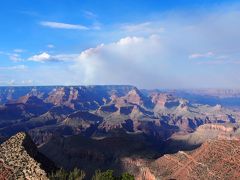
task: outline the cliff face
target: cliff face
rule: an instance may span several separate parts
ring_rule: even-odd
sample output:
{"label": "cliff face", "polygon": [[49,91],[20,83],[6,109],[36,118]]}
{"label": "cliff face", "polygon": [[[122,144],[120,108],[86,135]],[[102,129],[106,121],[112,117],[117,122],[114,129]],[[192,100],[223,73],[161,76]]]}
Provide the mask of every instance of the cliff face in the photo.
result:
{"label": "cliff face", "polygon": [[21,132],[12,137],[0,145],[0,179],[6,180],[11,179],[25,179],[34,180],[38,179],[43,180],[49,179],[47,177],[47,171],[55,170],[54,164],[44,156],[38,152],[37,148],[29,136],[25,133]]}
{"label": "cliff face", "polygon": [[180,151],[177,153],[171,155],[167,154],[161,157],[156,160],[151,162],[143,160],[135,159],[123,159],[123,165],[134,174],[138,180],[148,179],[152,180],[159,179],[176,179],[181,180],[204,179],[239,179],[240,173],[239,174],[240,162],[240,146],[239,141],[233,140],[212,140],[204,143],[202,146],[195,150],[191,151]]}
{"label": "cliff face", "polygon": [[198,127],[195,132],[189,134],[185,134],[177,133],[173,135],[170,139],[172,140],[185,142],[192,145],[199,145],[206,141],[210,139],[229,140],[240,140],[240,132],[239,125],[235,124],[205,124]]}
{"label": "cliff face", "polygon": [[180,151],[174,155],[166,155],[159,159],[153,163],[154,169],[154,173],[159,177],[163,177],[167,179],[169,178],[186,179],[235,179],[239,178],[240,172],[239,174],[240,162],[240,148],[239,141],[217,140],[213,140],[204,143],[201,147],[196,150],[189,152]]}

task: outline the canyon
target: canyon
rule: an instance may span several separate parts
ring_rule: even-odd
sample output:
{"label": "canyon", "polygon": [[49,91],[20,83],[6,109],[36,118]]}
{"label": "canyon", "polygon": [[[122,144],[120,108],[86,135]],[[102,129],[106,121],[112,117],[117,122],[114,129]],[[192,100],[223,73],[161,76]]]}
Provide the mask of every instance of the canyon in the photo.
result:
{"label": "canyon", "polygon": [[[45,178],[44,172],[62,167],[67,170],[71,170],[76,167],[82,169],[88,174],[93,174],[96,169],[106,170],[114,169],[117,175],[127,171],[134,175],[136,179],[172,179],[195,179],[204,178],[199,172],[207,168],[212,178],[219,179],[223,178],[224,174],[215,175],[219,169],[214,168],[215,164],[207,164],[207,159],[221,162],[216,158],[226,152],[218,150],[222,146],[228,148],[233,147],[238,151],[238,142],[240,138],[239,124],[240,120],[240,111],[223,104],[199,103],[199,99],[187,98],[179,93],[170,91],[148,90],[141,90],[133,86],[123,85],[116,85],[102,86],[47,86],[25,87],[0,87],[0,142],[3,142],[2,149],[8,146],[6,142],[13,141],[10,137],[15,137],[19,143],[13,147],[23,147],[21,137],[27,141],[37,154],[41,154],[44,160],[43,164],[51,164],[48,168],[37,167],[41,173],[37,176]],[[7,160],[1,157],[1,176],[18,175],[19,170],[10,166]],[[232,96],[228,95],[233,91],[228,92],[222,98],[239,96],[234,90]],[[236,166],[235,160],[232,164],[227,158],[230,170]],[[228,176],[234,179],[237,175],[237,171]],[[217,156],[205,157],[212,153]],[[7,158],[14,158],[7,154]],[[201,91],[201,96],[206,95]],[[11,144],[10,149],[14,149]],[[234,152],[234,157],[238,155]],[[41,163],[37,157],[37,162]],[[26,160],[31,162],[30,158]]]}

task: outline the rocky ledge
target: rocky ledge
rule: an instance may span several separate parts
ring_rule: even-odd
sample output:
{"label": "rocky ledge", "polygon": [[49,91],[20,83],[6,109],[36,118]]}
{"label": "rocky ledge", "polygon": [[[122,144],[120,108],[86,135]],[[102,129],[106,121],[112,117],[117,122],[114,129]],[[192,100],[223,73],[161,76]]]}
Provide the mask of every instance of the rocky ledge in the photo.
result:
{"label": "rocky ledge", "polygon": [[48,179],[47,176],[47,172],[55,170],[54,164],[43,155],[38,152],[37,148],[33,142],[29,135],[23,132],[20,132],[13,136],[9,139],[0,145],[0,179],[3,180],[15,179],[42,180]]}

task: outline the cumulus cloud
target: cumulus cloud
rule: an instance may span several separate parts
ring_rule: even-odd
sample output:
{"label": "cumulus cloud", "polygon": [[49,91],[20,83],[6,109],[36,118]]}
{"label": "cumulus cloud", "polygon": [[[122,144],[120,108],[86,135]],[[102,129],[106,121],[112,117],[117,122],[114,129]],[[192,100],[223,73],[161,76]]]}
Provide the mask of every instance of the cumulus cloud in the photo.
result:
{"label": "cumulus cloud", "polygon": [[83,25],[77,24],[73,24],[58,22],[46,21],[42,21],[41,23],[40,21],[40,25],[52,28],[63,29],[68,29],[83,30],[88,30],[89,28]]}
{"label": "cumulus cloud", "polygon": [[166,64],[163,62],[165,54],[164,50],[161,44],[161,39],[155,35],[156,36],[142,37],[127,37],[123,38],[118,41],[112,43],[106,44],[102,44],[94,48],[88,49],[82,52],[74,63],[74,64],[69,67],[76,77],[81,77],[83,83],[86,84],[137,84],[142,86],[148,84],[148,85],[152,83],[153,79],[161,78],[163,82],[163,78],[158,72],[162,70],[163,66],[158,66],[161,64]]}
{"label": "cumulus cloud", "polygon": [[27,59],[30,61],[34,61],[39,62],[51,61],[52,59],[52,58],[48,53],[44,52],[43,53],[36,55],[33,56]]}
{"label": "cumulus cloud", "polygon": [[28,58],[29,61],[40,62],[42,63],[47,62],[59,62],[70,61],[74,61],[78,55],[76,54],[64,54],[52,55],[48,54],[50,53],[45,52],[35,55],[32,56]]}

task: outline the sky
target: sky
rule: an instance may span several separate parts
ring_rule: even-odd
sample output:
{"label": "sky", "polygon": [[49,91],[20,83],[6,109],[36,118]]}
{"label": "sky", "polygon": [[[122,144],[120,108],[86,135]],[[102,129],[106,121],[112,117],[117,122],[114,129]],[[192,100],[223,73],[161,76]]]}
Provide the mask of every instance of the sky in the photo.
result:
{"label": "sky", "polygon": [[67,85],[107,85],[111,84],[128,85],[134,85],[140,88],[175,88],[240,88],[240,2],[235,0],[100,0],[19,0],[0,1],[0,86]]}

